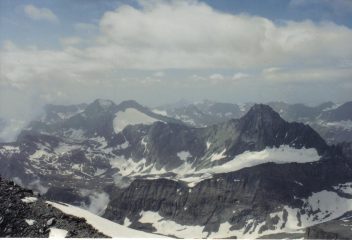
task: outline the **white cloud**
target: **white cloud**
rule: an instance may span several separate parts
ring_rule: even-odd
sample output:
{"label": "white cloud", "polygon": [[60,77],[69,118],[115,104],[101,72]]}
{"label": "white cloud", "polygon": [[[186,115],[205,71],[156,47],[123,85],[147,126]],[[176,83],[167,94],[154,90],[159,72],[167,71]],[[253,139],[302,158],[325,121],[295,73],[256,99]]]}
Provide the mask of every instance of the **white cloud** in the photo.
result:
{"label": "white cloud", "polygon": [[223,75],[218,73],[215,73],[211,75],[210,74],[209,79],[214,80],[218,80],[219,81],[224,79],[224,76]]}
{"label": "white cloud", "polygon": [[67,38],[62,38],[61,37],[60,42],[63,46],[74,45],[79,44],[82,40],[81,38],[77,37],[65,37]]}
{"label": "white cloud", "polygon": [[45,8],[39,8],[33,5],[28,5],[24,6],[24,11],[26,15],[30,18],[34,20],[47,20],[47,21],[56,23],[60,21],[59,20],[57,16],[49,9]]}
{"label": "white cloud", "polygon": [[[1,50],[2,71],[0,73],[1,85],[22,89],[34,83],[53,81],[77,82],[91,84],[100,84],[106,79],[117,81],[112,72],[118,69],[147,69],[159,72],[157,76],[141,79],[142,84],[157,84],[161,82],[158,78],[163,70],[168,68],[189,69],[236,69],[240,71],[233,76],[232,80],[246,78],[246,73],[253,69],[263,69],[267,72],[275,66],[276,71],[283,67],[295,66],[296,69],[303,68],[305,81],[324,79],[333,75],[314,74],[313,71],[340,71],[339,65],[344,65],[347,69],[346,63],[352,64],[352,32],[350,28],[329,22],[315,23],[308,21],[298,22],[290,21],[279,25],[266,18],[241,14],[233,15],[214,10],[206,4],[195,1],[151,1],[139,8],[123,5],[114,11],[106,12],[101,19],[99,25],[100,35],[97,36],[99,41],[85,48],[77,48],[73,45],[79,42],[79,38],[66,38],[60,39],[64,46],[63,50],[43,50],[39,48],[19,47],[8,41]],[[33,18],[52,20],[57,18],[47,9],[41,9],[28,5]],[[279,79],[279,73],[283,79],[296,79],[303,74],[291,70],[270,75],[266,75],[266,79]],[[211,83],[224,80],[224,76],[218,73],[207,77],[194,76],[193,81],[207,80]],[[75,29],[93,29],[94,25],[83,23],[76,23]],[[344,79],[347,71],[343,70],[341,74],[335,73],[335,80]]]}
{"label": "white cloud", "polygon": [[101,40],[109,50],[109,56],[101,53],[102,57],[119,57],[125,61],[117,62],[120,67],[147,68],[241,68],[250,68],[254,66],[268,66],[280,64],[323,64],[328,61],[338,62],[343,58],[351,58],[352,47],[348,44],[352,41],[352,33],[351,29],[331,23],[324,23],[316,24],[310,21],[296,22],[290,21],[282,25],[278,25],[266,18],[246,15],[232,15],[216,11],[204,4],[192,1],[171,1],[171,3],[160,2],[149,4],[147,8],[137,9],[130,6],[122,6],[115,11],[105,13],[100,22],[100,27],[103,34]]}
{"label": "white cloud", "polygon": [[153,75],[156,77],[160,77],[158,78],[163,77],[165,76],[165,73],[161,71],[157,71],[159,72],[155,72]]}
{"label": "white cloud", "polygon": [[244,73],[240,72],[236,73],[233,75],[233,80],[240,80],[245,79],[249,77],[249,74]]}

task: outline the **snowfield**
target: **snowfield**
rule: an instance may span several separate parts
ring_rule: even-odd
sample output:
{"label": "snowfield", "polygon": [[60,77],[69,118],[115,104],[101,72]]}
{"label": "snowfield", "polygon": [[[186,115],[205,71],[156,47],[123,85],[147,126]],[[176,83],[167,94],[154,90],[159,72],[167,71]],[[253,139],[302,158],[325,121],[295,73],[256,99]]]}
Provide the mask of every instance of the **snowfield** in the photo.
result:
{"label": "snowfield", "polygon": [[[231,172],[239,170],[247,167],[251,167],[265,163],[269,163],[270,162],[278,164],[293,163],[291,162],[301,163],[305,163],[319,161],[320,157],[317,152],[316,149],[312,148],[308,149],[304,148],[300,149],[296,149],[286,145],[282,145],[278,148],[267,148],[261,151],[247,151],[241,154],[237,155],[234,159],[227,162],[222,165],[213,167],[209,169],[204,169],[199,172],[222,173]],[[220,159],[218,156],[216,159]]]}
{"label": "snowfield", "polygon": [[124,111],[120,111],[115,114],[115,119],[114,117],[113,124],[114,132],[117,133],[121,132],[126,126],[131,125],[135,125],[140,124],[149,125],[154,123],[155,122],[159,121],[160,120],[151,117],[133,108],[128,108]]}
{"label": "snowfield", "polygon": [[67,214],[86,219],[87,223],[91,225],[99,231],[106,235],[110,237],[117,238],[128,238],[132,237],[135,238],[165,238],[162,236],[158,235],[144,232],[132,229],[113,222],[104,218],[98,216],[85,210],[78,207],[72,206],[67,204],[63,204],[47,201],[47,203]]}
{"label": "snowfield", "polygon": [[[172,171],[178,174],[177,178],[187,183],[189,187],[193,187],[199,182],[205,179],[212,178],[212,174],[224,173],[237,171],[249,167],[253,167],[262,164],[271,162],[276,164],[297,163],[306,163],[319,161],[320,157],[317,152],[316,149],[312,148],[308,149],[304,148],[300,149],[296,149],[286,145],[282,145],[278,148],[267,148],[261,151],[247,151],[243,153],[238,155],[233,159],[221,165],[211,167],[203,169],[196,171],[192,168],[188,168],[188,171],[179,172],[178,170],[183,169],[180,167]],[[223,158],[225,150],[220,153],[211,156],[211,161],[219,160]],[[186,174],[198,175],[199,176],[185,177]]]}

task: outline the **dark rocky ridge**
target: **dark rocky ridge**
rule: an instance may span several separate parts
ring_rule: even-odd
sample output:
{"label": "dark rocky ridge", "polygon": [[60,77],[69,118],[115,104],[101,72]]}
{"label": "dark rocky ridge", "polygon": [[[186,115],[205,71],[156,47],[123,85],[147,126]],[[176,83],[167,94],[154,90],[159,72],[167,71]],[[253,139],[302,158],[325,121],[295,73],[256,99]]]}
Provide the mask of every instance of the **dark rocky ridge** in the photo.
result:
{"label": "dark rocky ridge", "polygon": [[[68,232],[66,237],[81,238],[105,238],[106,236],[95,229],[90,225],[86,223],[85,219],[65,214],[45,202],[40,196],[34,195],[32,191],[24,189],[13,182],[4,180],[0,178],[0,237],[13,237],[40,238],[49,236],[50,228],[53,227],[66,230]],[[26,197],[36,197],[37,201],[30,203],[26,203],[21,200]],[[25,220],[36,220],[31,226]]]}

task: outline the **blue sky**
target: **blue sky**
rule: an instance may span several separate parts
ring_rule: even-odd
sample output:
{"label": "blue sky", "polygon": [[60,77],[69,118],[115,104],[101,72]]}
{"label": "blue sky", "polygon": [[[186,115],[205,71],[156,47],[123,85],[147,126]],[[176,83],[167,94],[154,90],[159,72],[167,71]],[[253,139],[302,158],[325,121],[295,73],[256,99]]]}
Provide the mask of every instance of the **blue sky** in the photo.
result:
{"label": "blue sky", "polygon": [[[107,0],[0,0],[0,62],[1,66],[0,77],[0,116],[21,114],[32,115],[32,109],[47,103],[73,103],[91,101],[96,98],[109,98],[117,102],[127,99],[135,99],[146,105],[156,105],[176,101],[182,98],[192,101],[207,99],[230,102],[251,102],[283,101],[313,104],[331,100],[337,102],[350,101],[352,65],[352,0],[224,0],[208,1],[136,0],[131,1]],[[9,107],[6,102],[12,102],[14,107]]]}

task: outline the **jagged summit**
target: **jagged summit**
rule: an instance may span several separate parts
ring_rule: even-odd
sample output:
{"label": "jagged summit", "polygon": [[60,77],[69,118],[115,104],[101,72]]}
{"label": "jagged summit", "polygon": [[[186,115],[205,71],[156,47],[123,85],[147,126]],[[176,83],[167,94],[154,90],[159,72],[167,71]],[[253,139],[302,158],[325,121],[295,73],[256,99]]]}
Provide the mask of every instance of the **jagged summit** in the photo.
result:
{"label": "jagged summit", "polygon": [[269,105],[261,104],[254,104],[250,109],[243,117],[244,118],[253,118],[270,119],[281,119],[280,115],[272,109]]}
{"label": "jagged summit", "polygon": [[255,104],[240,120],[241,123],[243,127],[248,129],[251,130],[267,130],[275,128],[280,128],[285,122],[280,116],[278,113],[273,110],[270,106],[263,104]]}
{"label": "jagged summit", "polygon": [[[138,101],[132,100],[125,100],[118,104],[118,108],[122,110],[129,108],[142,109],[148,110],[147,109],[147,108],[137,102]],[[149,108],[148,111],[150,111]]]}
{"label": "jagged summit", "polygon": [[94,101],[86,107],[85,112],[89,114],[94,114],[98,112],[105,111],[107,111],[112,110],[116,108],[116,104],[113,101],[104,99],[97,99]]}
{"label": "jagged summit", "polygon": [[288,145],[295,148],[303,148],[301,147],[309,148],[313,147],[321,154],[327,146],[324,140],[311,128],[307,125],[300,123],[295,123],[297,122],[290,123],[281,118],[280,115],[269,106],[264,104],[255,104],[248,112],[246,115],[239,119],[237,127],[236,127],[239,133],[239,142],[242,147],[237,144],[232,148],[235,153],[245,145],[245,149],[260,150],[267,146],[274,147],[272,146]]}

